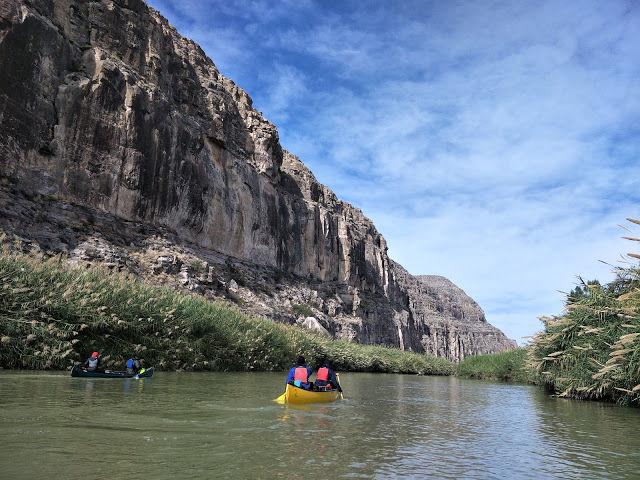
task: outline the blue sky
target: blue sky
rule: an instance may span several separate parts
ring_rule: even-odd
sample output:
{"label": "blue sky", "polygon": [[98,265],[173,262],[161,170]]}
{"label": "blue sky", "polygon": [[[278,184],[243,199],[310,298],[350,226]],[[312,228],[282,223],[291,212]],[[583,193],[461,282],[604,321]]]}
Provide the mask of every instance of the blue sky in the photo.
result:
{"label": "blue sky", "polygon": [[183,34],[200,44],[220,70],[251,94],[255,107],[278,126],[283,146],[300,157],[338,196],[363,209],[387,239],[391,256],[415,274],[438,274],[447,276],[481,304],[491,322],[520,343],[541,328],[538,316],[562,312],[563,294],[575,285],[577,276],[610,280],[610,268],[597,260],[615,262],[634,247],[620,238],[625,217],[640,215],[640,4],[632,1],[405,1],[401,2],[317,1],[149,0]]}

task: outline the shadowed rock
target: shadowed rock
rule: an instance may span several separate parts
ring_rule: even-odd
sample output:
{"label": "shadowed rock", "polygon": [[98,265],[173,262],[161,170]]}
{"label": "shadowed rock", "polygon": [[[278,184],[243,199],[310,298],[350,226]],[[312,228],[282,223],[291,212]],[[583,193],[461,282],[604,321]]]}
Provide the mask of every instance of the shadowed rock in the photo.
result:
{"label": "shadowed rock", "polygon": [[180,35],[163,17],[140,0],[4,0],[0,5],[0,228],[50,251],[67,251],[81,260],[98,261],[214,298],[229,298],[247,311],[294,324],[294,305],[304,305],[332,336],[365,343],[379,343],[459,359],[474,353],[489,353],[513,347],[513,343],[486,321],[479,305],[443,277],[413,277],[388,257],[386,241],[360,210],[337,199],[334,193],[316,180],[298,158],[281,148],[276,128],[254,109],[249,95],[220,73],[198,45]]}

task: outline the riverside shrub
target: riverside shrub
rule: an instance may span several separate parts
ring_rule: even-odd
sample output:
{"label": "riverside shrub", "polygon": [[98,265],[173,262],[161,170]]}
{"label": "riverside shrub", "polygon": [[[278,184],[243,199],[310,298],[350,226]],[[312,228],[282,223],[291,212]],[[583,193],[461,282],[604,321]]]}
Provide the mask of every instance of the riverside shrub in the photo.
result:
{"label": "riverside shrub", "polygon": [[0,366],[7,368],[64,369],[85,358],[94,350],[101,351],[104,367],[122,368],[126,359],[133,353],[138,353],[147,365],[167,370],[278,371],[288,368],[299,353],[311,363],[327,357],[338,370],[449,375],[453,373],[453,365],[445,359],[378,346],[369,346],[327,339],[298,327],[279,324],[267,319],[249,316],[224,303],[208,301],[202,297],[148,284],[129,274],[113,272],[101,267],[72,267],[62,256],[46,257],[39,253],[13,253],[5,245],[0,253]]}
{"label": "riverside shrub", "polygon": [[459,363],[457,367],[457,375],[462,377],[513,382],[520,383],[534,383],[535,379],[533,373],[528,366],[528,353],[526,349],[520,348],[494,354],[470,356],[466,358]]}
{"label": "riverside shrub", "polygon": [[[544,331],[533,338],[531,349],[534,366],[543,382],[552,390],[561,396],[571,398],[612,400],[624,404],[640,405],[640,269],[633,267],[617,268],[617,279],[604,286],[595,281],[584,283],[577,295],[575,290],[568,296],[565,314],[543,319]],[[633,259],[640,258],[637,254],[627,254]],[[630,220],[639,225],[638,220]],[[628,238],[636,241],[640,239]]]}

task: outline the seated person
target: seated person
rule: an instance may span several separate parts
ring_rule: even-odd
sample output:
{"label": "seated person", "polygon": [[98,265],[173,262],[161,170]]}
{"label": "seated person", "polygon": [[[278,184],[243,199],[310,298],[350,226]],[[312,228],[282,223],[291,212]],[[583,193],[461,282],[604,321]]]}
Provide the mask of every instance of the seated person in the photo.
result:
{"label": "seated person", "polygon": [[309,390],[311,386],[309,379],[312,373],[312,368],[307,365],[304,357],[300,355],[296,361],[296,365],[290,369],[287,379],[287,383]]}
{"label": "seated person", "polygon": [[93,352],[91,356],[84,363],[85,368],[86,366],[87,371],[95,371],[98,369],[99,361],[99,352]]}
{"label": "seated person", "polygon": [[342,389],[339,383],[336,375],[334,371],[331,367],[329,361],[324,361],[321,366],[317,371],[316,376],[315,387],[325,387],[328,389],[336,389],[340,392],[342,392]]}
{"label": "seated person", "polygon": [[139,373],[141,365],[137,355],[132,356],[134,357],[128,359],[126,365],[126,370],[128,374],[135,374]]}

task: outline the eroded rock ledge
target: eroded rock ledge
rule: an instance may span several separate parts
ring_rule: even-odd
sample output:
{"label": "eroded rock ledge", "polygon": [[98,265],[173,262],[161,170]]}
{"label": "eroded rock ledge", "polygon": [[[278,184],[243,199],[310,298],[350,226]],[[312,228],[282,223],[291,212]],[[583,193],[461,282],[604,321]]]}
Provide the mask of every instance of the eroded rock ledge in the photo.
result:
{"label": "eroded rock ledge", "polygon": [[332,191],[319,183],[299,159],[281,148],[276,128],[254,109],[249,95],[220,73],[198,45],[180,35],[163,17],[140,0],[95,1],[67,0],[5,0],[0,6],[0,228],[50,251],[67,251],[75,260],[101,262],[211,297],[232,299],[245,310],[286,322],[305,322],[336,337],[364,343],[379,343],[459,359],[470,354],[495,352],[515,346],[499,330],[487,323],[481,308],[460,289],[442,277],[412,276],[388,257],[386,241],[360,210],[337,199]]}

